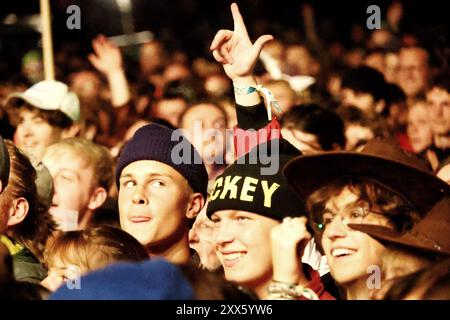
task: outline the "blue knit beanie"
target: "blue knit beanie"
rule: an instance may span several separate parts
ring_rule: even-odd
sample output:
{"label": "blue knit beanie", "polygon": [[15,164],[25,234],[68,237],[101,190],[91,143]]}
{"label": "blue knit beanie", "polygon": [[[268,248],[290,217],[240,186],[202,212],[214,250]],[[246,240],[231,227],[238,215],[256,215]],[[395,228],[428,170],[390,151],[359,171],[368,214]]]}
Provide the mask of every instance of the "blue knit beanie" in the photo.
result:
{"label": "blue knit beanie", "polygon": [[163,259],[156,259],[137,263],[121,262],[93,272],[79,278],[79,286],[62,285],[56,292],[49,297],[49,300],[191,300],[195,299],[195,295],[191,285],[186,279],[180,269],[175,265]]}
{"label": "blue knit beanie", "polygon": [[131,163],[142,160],[154,160],[169,165],[181,174],[187,180],[193,191],[201,193],[206,200],[207,193],[208,174],[199,154],[190,142],[181,134],[181,130],[174,130],[156,123],[152,123],[139,129],[125,146],[120,155],[116,169],[116,182],[118,189],[120,175],[123,169]]}

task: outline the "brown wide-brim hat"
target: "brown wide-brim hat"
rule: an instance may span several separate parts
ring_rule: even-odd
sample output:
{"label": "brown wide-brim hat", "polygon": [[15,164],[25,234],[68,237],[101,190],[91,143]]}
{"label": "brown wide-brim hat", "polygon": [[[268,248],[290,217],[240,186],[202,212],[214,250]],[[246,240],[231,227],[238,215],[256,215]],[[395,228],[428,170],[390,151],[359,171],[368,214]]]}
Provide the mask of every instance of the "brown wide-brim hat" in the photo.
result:
{"label": "brown wide-brim hat", "polygon": [[446,195],[450,195],[450,187],[443,181],[435,176],[425,163],[417,157],[407,153],[394,142],[378,139],[373,139],[359,152],[350,152],[342,151],[300,156],[293,159],[286,164],[283,172],[287,180],[300,195],[306,198],[319,189],[342,177],[357,177],[368,178],[376,181],[404,197],[423,215],[432,209],[434,205]]}
{"label": "brown wide-brim hat", "polygon": [[378,240],[401,245],[423,251],[450,255],[450,197],[446,197],[440,201],[416,224],[409,230],[403,233],[400,233],[388,228],[380,226],[367,224],[348,224],[350,228],[363,232]]}

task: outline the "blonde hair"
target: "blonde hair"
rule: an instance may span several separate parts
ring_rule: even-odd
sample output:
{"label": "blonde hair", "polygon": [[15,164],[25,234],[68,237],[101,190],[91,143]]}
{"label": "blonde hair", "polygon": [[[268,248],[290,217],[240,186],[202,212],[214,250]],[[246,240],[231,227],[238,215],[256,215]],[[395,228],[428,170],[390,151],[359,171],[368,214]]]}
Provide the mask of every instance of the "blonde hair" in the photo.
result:
{"label": "blonde hair", "polygon": [[94,174],[93,179],[94,187],[102,187],[108,191],[112,186],[114,179],[114,162],[108,150],[108,149],[89,140],[81,138],[68,138],[59,141],[49,146],[44,155],[44,159],[58,159],[69,154],[70,156],[83,159],[87,165],[92,167]]}
{"label": "blonde hair", "polygon": [[144,247],[132,236],[123,230],[108,226],[100,226],[89,229],[65,232],[56,237],[52,242],[48,244],[45,253],[45,263],[48,268],[54,266],[56,261],[59,260],[68,265],[75,265],[87,271],[99,269],[108,265],[116,261],[140,261],[148,259],[148,255]]}

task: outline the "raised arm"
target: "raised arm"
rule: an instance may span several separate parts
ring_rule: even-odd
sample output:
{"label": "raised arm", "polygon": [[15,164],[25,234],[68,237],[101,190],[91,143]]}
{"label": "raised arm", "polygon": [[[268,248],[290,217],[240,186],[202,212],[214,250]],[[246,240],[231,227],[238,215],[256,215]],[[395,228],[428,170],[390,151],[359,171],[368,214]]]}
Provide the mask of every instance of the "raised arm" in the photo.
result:
{"label": "raised arm", "polygon": [[119,48],[106,39],[102,34],[92,41],[92,45],[95,53],[87,55],[89,60],[97,70],[103,73],[107,78],[111,93],[111,102],[114,107],[121,107],[127,104],[130,100],[130,93],[127,79],[126,78],[122,60],[122,56]]}
{"label": "raised arm", "polygon": [[[253,75],[253,70],[264,44],[273,39],[272,35],[265,35],[261,36],[253,43],[251,42],[244,22],[236,3],[232,3],[231,8],[234,24],[234,30],[227,30],[223,29],[218,31],[214,38],[210,48],[216,61],[221,63],[227,76],[232,80],[236,90],[244,90],[250,86],[257,86],[256,78]],[[256,92],[248,94],[238,94],[235,89],[235,97],[237,105],[248,106],[258,105],[261,101],[260,95]]]}

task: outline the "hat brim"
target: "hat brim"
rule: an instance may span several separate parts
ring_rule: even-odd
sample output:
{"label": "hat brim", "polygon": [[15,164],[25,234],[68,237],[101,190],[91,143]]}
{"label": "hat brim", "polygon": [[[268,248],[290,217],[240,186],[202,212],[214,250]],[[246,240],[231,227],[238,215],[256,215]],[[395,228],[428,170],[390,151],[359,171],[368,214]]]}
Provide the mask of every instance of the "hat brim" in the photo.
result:
{"label": "hat brim", "polygon": [[28,96],[24,93],[11,93],[7,98],[5,105],[9,106],[14,104],[18,102],[19,101],[24,101],[33,106],[39,109],[46,110],[58,110],[58,108],[50,108],[44,103],[38,99],[34,99],[33,97]]}
{"label": "hat brim", "polygon": [[422,251],[426,251],[435,253],[444,254],[450,255],[450,251],[446,248],[441,248],[440,250],[432,245],[431,243],[427,243],[422,241],[409,232],[399,233],[391,229],[382,226],[366,224],[349,224],[348,227],[355,230],[363,232],[380,241],[386,241],[390,243],[398,244],[417,249]]}
{"label": "hat brim", "polygon": [[446,194],[450,193],[450,188],[446,183],[433,175],[402,163],[376,156],[362,153],[361,152],[330,152],[313,155],[305,155],[297,157],[288,162],[284,168],[283,172],[287,180],[300,195],[306,198],[315,191],[341,177],[360,177],[372,179],[384,185],[403,196],[421,213],[426,213],[438,201]]}

